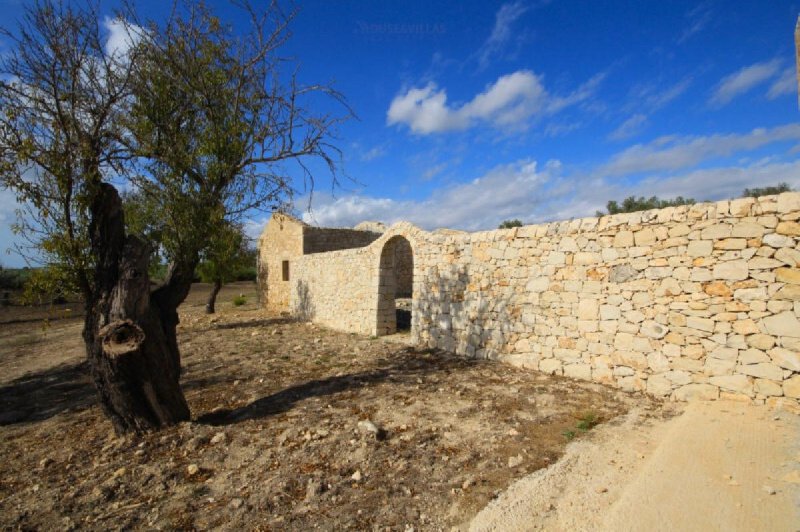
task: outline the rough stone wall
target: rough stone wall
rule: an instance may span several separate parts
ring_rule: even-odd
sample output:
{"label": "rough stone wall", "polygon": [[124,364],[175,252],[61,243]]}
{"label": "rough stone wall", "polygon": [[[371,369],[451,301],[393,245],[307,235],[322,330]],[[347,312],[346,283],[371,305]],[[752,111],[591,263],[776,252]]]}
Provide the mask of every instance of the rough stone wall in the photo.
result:
{"label": "rough stone wall", "polygon": [[[290,307],[290,295],[293,276],[297,258],[303,255],[303,231],[305,224],[289,216],[276,213],[269,220],[259,240],[259,286],[262,291],[261,298],[266,309],[277,312],[288,311]],[[289,281],[284,281],[282,275],[283,261],[289,261]]]}
{"label": "rough stone wall", "polygon": [[308,254],[332,251],[362,247],[369,245],[381,236],[382,234],[370,231],[349,229],[331,228],[322,228],[309,226],[305,226],[303,234],[303,253]]}
{"label": "rough stone wall", "polygon": [[[305,255],[298,260],[291,296],[291,308],[296,315],[336,329],[370,335],[386,334],[387,329],[394,329],[394,297],[410,296],[419,288],[411,283],[413,278],[411,249],[424,233],[410,224],[404,222],[394,226],[391,231],[366,247]],[[405,238],[398,245],[397,235]],[[383,255],[384,247],[389,251]],[[388,248],[386,243],[392,240]]]}
{"label": "rough stone wall", "polygon": [[417,308],[420,341],[470,356],[497,358],[550,373],[556,373],[677,399],[735,394],[760,401],[782,397],[800,398],[800,253],[797,246],[800,235],[800,194],[792,193],[755,200],[751,198],[472,234],[462,238],[446,238],[416,253],[423,277]]}
{"label": "rough stone wall", "polygon": [[756,199],[749,198],[477,233],[458,234],[422,232],[405,223],[393,227],[367,248],[301,257],[297,280],[306,283],[305,299],[314,309],[313,320],[343,330],[375,334],[381,279],[381,249],[394,235],[406,236],[413,250],[412,337],[419,343],[475,357],[493,358],[543,371],[604,383],[674,399],[738,397],[769,403],[800,398],[800,193],[789,193]]}

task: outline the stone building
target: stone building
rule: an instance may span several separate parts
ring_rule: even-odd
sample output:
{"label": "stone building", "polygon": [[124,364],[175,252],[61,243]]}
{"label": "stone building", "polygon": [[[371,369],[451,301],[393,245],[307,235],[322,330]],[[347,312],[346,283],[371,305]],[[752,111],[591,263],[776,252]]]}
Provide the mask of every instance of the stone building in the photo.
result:
{"label": "stone building", "polygon": [[263,303],[267,309],[278,312],[290,311],[290,288],[292,281],[292,273],[297,260],[304,255],[366,246],[379,237],[381,233],[367,230],[313,227],[284,213],[275,213],[270,218],[258,241],[259,257],[259,287]]}
{"label": "stone building", "polygon": [[[397,329],[398,300],[411,295],[411,341],[469,356],[495,359],[549,373],[564,375],[678,400],[726,397],[798,406],[800,390],[800,193],[787,193],[755,199],[748,198],[481,232],[424,231],[402,221],[381,234],[313,228],[279,215],[270,221],[261,240],[261,255],[266,268],[267,306],[332,328],[369,335],[391,334]],[[320,242],[326,234],[336,238],[329,245]]]}

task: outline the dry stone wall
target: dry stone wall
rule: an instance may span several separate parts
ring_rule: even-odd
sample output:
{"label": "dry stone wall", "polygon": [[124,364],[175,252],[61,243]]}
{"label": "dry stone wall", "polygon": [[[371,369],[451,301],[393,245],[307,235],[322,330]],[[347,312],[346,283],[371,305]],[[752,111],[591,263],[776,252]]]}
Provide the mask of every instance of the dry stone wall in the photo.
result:
{"label": "dry stone wall", "polygon": [[380,233],[363,230],[344,229],[336,228],[322,228],[310,226],[305,226],[303,238],[303,253],[308,254],[363,247],[368,245],[380,237]]}
{"label": "dry stone wall", "polygon": [[404,223],[393,227],[370,247],[301,257],[298,281],[306,284],[305,299],[314,309],[314,320],[339,329],[374,334],[381,281],[380,254],[384,244],[394,236],[406,236],[413,250],[412,336],[418,343],[471,356],[497,359],[546,372],[565,375],[679,400],[726,397],[768,402],[799,401],[800,393],[800,193],[787,193],[776,196],[742,199],[476,233],[426,233]]}

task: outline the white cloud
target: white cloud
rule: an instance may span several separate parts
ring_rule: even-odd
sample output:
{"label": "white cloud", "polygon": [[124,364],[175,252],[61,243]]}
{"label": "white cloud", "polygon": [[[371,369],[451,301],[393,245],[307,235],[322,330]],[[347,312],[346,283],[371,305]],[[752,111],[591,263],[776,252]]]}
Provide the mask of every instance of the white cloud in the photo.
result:
{"label": "white cloud", "polygon": [[422,179],[427,181],[438,175],[447,168],[448,164],[443,162],[443,163],[436,164],[425,170],[422,174]]}
{"label": "white cloud", "polygon": [[798,87],[795,67],[788,67],[774,80],[767,93],[767,97],[770,99],[775,99],[782,96],[796,94]]}
{"label": "white cloud", "polygon": [[103,26],[108,33],[108,38],[106,42],[105,49],[106,55],[113,59],[122,60],[127,58],[129,51],[146,35],[146,29],[118,18],[113,18],[105,17],[103,21]]}
{"label": "white cloud", "polygon": [[713,11],[709,2],[703,2],[695,7],[684,16],[688,22],[688,26],[684,30],[678,39],[678,43],[681,44],[704,29],[712,19]]}
{"label": "white cloud", "polygon": [[770,79],[778,72],[780,65],[778,59],[765,62],[757,63],[743,68],[723,78],[718,85],[708,102],[715,107],[720,107],[725,105],[735,98],[747,92],[758,85]]}
{"label": "white cloud", "polygon": [[637,113],[626,120],[609,135],[609,139],[618,141],[629,138],[639,133],[647,122],[647,116],[643,114]]}
{"label": "white cloud", "polygon": [[351,227],[363,220],[379,220],[390,224],[400,220],[409,220],[426,229],[446,227],[474,230],[495,226],[504,219],[516,217],[529,218],[534,214],[536,205],[542,201],[542,190],[557,173],[560,165],[557,161],[551,161],[540,171],[535,161],[525,159],[510,164],[498,166],[481,177],[470,182],[441,188],[422,201],[402,200],[354,195],[338,198],[315,196],[315,205],[313,211],[304,215],[304,221],[325,226],[342,226]]}
{"label": "white cloud", "polygon": [[626,149],[615,156],[602,169],[603,175],[625,175],[655,171],[672,171],[689,167],[713,158],[728,156],[738,152],[753,150],[772,143],[800,139],[800,124],[791,124],[770,129],[759,128],[745,134],[712,135],[708,136],[662,137],[648,144],[638,144]]}
{"label": "white cloud", "polygon": [[650,86],[639,90],[635,96],[637,104],[645,106],[652,111],[660,109],[684,93],[688,89],[692,82],[691,78],[686,78],[676,83],[661,90],[654,86]]}
{"label": "white cloud", "polygon": [[794,188],[800,187],[800,162],[758,161],[748,165],[726,166],[694,170],[670,176],[654,175],[633,184],[625,180],[603,179],[596,171],[583,175],[564,175],[559,161],[551,161],[540,171],[535,161],[525,159],[497,167],[480,178],[469,183],[444,187],[422,200],[395,200],[387,198],[376,198],[356,194],[338,198],[316,195],[314,210],[302,216],[306,222],[331,227],[352,227],[363,220],[378,220],[390,224],[404,219],[428,230],[445,227],[470,231],[495,228],[502,220],[517,218],[529,223],[593,216],[597,210],[603,210],[608,200],[621,200],[628,196],[691,197],[701,201],[738,197],[744,188],[787,181]]}
{"label": "white cloud", "polygon": [[383,157],[387,152],[386,148],[382,146],[376,146],[361,155],[361,161],[367,162]]}
{"label": "white cloud", "polygon": [[595,76],[572,94],[562,97],[551,96],[542,84],[542,78],[529,70],[521,70],[501,77],[484,91],[460,107],[448,106],[446,91],[431,83],[422,89],[414,88],[393,98],[387,113],[387,125],[406,124],[417,134],[428,134],[467,129],[477,122],[487,122],[497,128],[506,130],[524,128],[533,117],[554,113],[589,98],[604,76]]}
{"label": "white cloud", "polygon": [[492,32],[487,40],[481,47],[477,53],[479,68],[484,69],[489,66],[492,59],[496,56],[500,54],[507,44],[514,36],[512,32],[512,24],[530,8],[518,0],[517,2],[503,4],[497,12],[495,16],[495,23],[493,27]]}

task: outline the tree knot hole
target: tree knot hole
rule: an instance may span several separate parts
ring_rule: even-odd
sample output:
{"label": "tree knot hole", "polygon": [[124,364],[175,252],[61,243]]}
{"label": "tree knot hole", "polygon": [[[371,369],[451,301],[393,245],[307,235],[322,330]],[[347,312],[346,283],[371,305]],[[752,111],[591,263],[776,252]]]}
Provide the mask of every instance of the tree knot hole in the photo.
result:
{"label": "tree knot hole", "polygon": [[106,325],[99,331],[99,335],[102,339],[102,347],[105,354],[111,357],[118,357],[138,350],[145,339],[144,331],[136,324],[131,320],[127,319],[125,320],[117,320]]}

